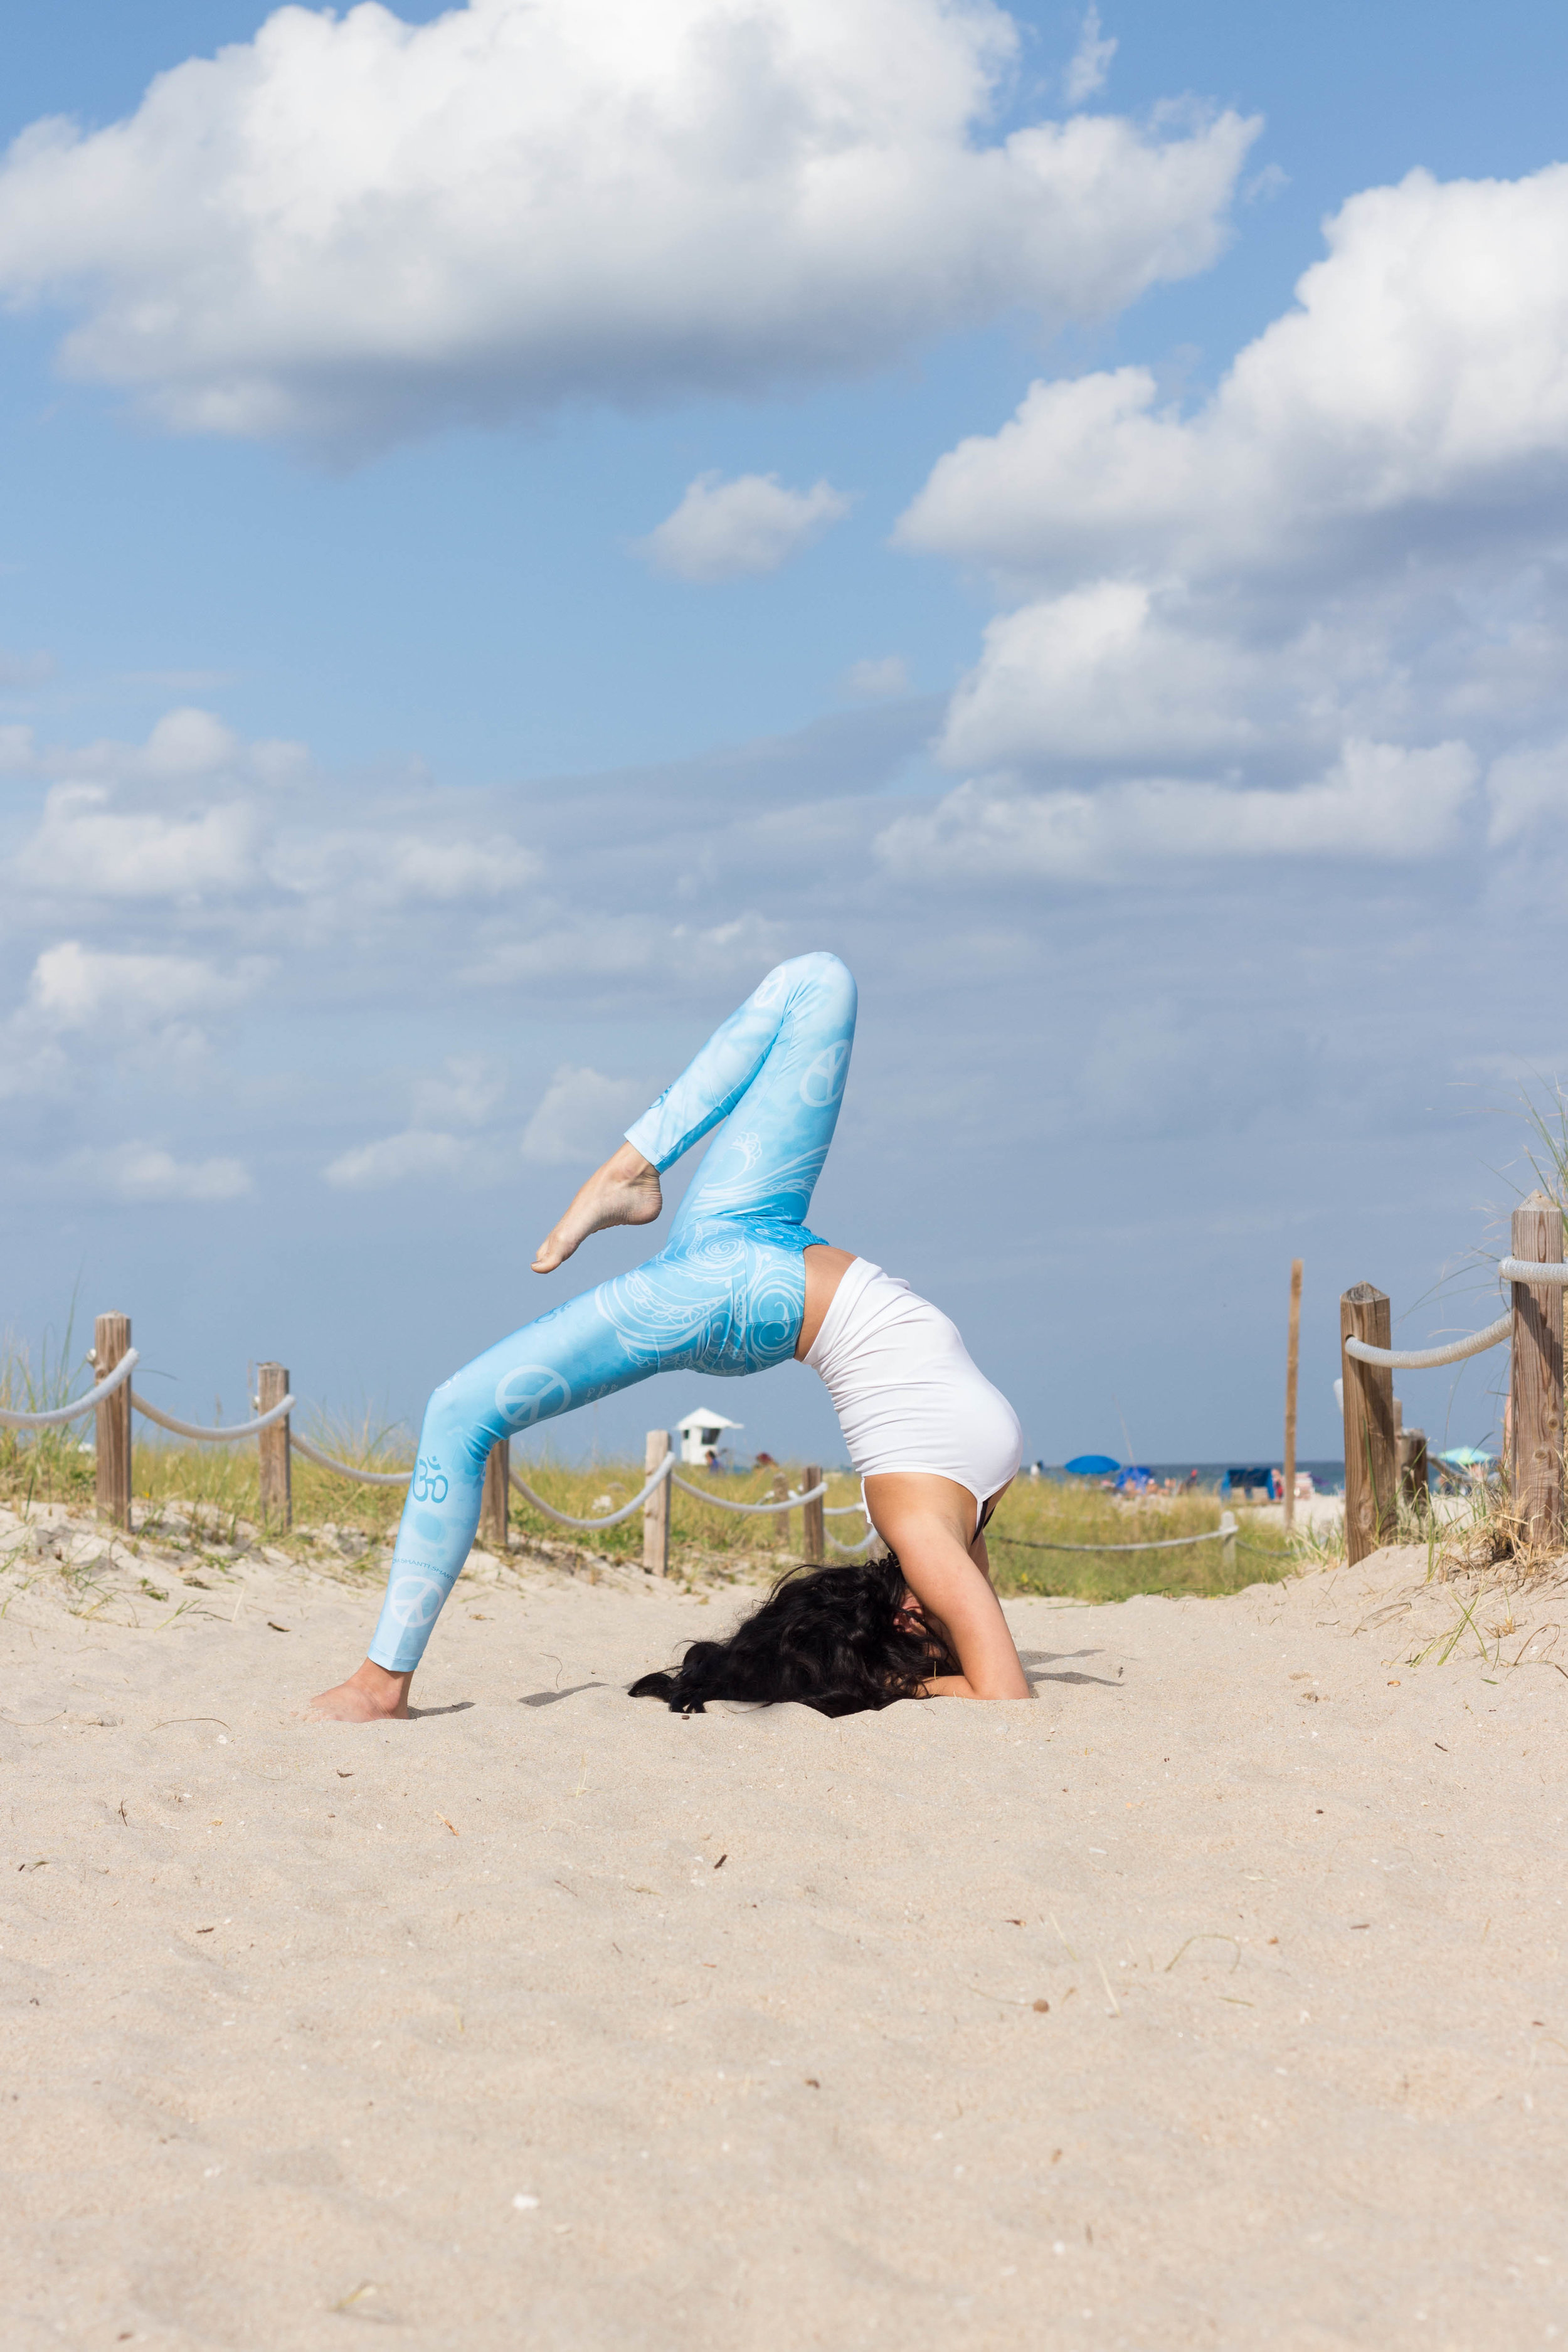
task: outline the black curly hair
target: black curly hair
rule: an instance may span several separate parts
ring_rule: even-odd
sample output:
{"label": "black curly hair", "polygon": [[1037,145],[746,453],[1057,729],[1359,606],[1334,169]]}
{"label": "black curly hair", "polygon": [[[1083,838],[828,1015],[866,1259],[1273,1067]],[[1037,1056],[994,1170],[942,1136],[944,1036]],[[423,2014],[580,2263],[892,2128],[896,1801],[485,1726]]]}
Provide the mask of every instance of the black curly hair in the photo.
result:
{"label": "black curly hair", "polygon": [[773,1587],[765,1601],[724,1641],[695,1641],[675,1671],[648,1673],[630,1686],[629,1696],[662,1698],[677,1713],[701,1713],[710,1698],[766,1704],[795,1700],[833,1717],[883,1707],[900,1699],[918,1697],[929,1677],[961,1671],[944,1630],[914,1602],[895,1556],[874,1562],[789,1570]]}

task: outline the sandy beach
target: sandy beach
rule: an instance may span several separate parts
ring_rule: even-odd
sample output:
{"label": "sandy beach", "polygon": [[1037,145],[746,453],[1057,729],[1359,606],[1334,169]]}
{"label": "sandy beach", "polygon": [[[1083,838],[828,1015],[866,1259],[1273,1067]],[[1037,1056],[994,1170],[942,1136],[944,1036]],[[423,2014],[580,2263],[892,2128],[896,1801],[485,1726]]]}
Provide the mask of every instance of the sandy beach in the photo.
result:
{"label": "sandy beach", "polygon": [[6,2346],[340,2347],[366,2324],[425,2347],[1493,2347],[1568,2342],[1568,1924],[1563,1872],[1568,1590],[1550,1582],[1510,1598],[1427,1583],[1420,1552],[1214,1600],[1007,1603],[1036,1703],[910,1705],[834,1724],[796,1707],[680,1719],[622,1692],[746,1598],[475,1558],[433,1643],[415,1722],[361,1730],[303,1722],[300,1703],[363,1654],[375,1587],[263,1553],[137,1551],[57,1512],[42,1529],[0,1514],[5,1804],[0,2310]]}

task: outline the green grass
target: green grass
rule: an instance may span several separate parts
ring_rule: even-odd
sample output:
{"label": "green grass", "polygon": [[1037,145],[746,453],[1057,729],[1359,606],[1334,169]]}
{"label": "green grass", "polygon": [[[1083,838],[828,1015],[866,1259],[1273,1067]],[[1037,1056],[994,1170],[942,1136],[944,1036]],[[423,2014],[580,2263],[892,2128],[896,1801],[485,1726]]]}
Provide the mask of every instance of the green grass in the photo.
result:
{"label": "green grass", "polygon": [[[1024,1479],[1017,1481],[1003,1500],[986,1534],[994,1580],[1002,1592],[1067,1596],[1094,1601],[1120,1601],[1138,1593],[1216,1595],[1285,1577],[1302,1565],[1302,1545],[1287,1539],[1279,1525],[1237,1509],[1238,1541],[1235,1570],[1226,1572],[1222,1544],[1211,1541],[1169,1550],[1128,1554],[1110,1548],[1202,1533],[1218,1528],[1223,1507],[1213,1493],[1156,1496],[1125,1502],[1094,1484]],[[1050,1544],[1105,1546],[1103,1549],[1057,1552],[1027,1547]]]}

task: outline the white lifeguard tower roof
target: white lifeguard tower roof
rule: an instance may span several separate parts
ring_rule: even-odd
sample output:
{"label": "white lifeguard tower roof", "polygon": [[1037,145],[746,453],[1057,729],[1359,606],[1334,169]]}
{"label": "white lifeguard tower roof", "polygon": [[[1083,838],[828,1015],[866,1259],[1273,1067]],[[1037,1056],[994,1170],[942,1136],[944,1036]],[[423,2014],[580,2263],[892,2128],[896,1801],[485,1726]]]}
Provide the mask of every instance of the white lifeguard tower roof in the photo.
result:
{"label": "white lifeguard tower roof", "polygon": [[699,1406],[679,1420],[676,1425],[681,1443],[681,1458],[684,1465],[700,1466],[704,1463],[709,1450],[716,1445],[724,1431],[745,1426],[708,1407]]}

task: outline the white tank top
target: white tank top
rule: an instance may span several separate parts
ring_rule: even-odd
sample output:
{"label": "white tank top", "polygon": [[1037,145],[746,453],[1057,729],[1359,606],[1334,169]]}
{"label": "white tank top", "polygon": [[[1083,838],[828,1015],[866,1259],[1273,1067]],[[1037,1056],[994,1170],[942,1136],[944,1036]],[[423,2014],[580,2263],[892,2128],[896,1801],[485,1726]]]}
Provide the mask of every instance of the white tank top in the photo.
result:
{"label": "white tank top", "polygon": [[981,1507],[1016,1475],[1023,1451],[1020,1425],[1010,1403],[976,1369],[953,1322],[902,1280],[858,1257],[845,1272],[805,1362],[819,1373],[829,1390],[852,1462],[862,1477],[891,1471],[924,1472],[966,1486]]}

